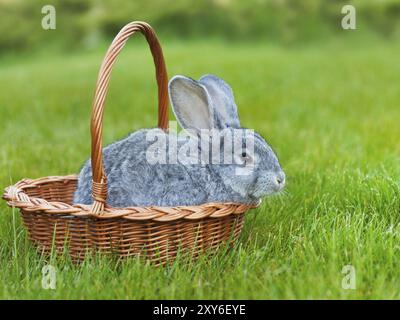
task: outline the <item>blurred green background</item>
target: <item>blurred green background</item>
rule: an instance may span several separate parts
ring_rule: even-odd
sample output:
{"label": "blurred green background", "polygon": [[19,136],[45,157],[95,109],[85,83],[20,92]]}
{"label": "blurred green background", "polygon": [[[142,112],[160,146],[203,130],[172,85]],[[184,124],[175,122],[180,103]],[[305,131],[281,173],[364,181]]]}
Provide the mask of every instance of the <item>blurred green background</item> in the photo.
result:
{"label": "blurred green background", "polygon": [[[0,0],[0,188],[8,186],[23,178],[36,178],[52,175],[65,175],[77,172],[90,153],[89,121],[94,88],[99,67],[110,41],[122,26],[133,20],[145,20],[155,28],[163,48],[169,75],[182,74],[196,78],[209,72],[220,76],[232,86],[243,126],[253,128],[267,138],[276,151],[287,176],[287,185],[284,194],[266,199],[259,208],[248,213],[241,239],[233,249],[221,252],[211,259],[206,256],[190,266],[179,262],[165,268],[157,268],[134,259],[121,264],[105,258],[90,260],[78,266],[62,259],[49,261],[57,268],[57,290],[44,290],[41,285],[42,267],[49,262],[36,253],[28,238],[17,211],[0,201],[0,299],[94,299],[98,298],[139,299],[224,299],[400,298],[400,143],[400,42],[400,1],[388,0],[330,1],[314,0],[294,1],[276,0],[240,1],[236,0],[172,1],[150,0],[144,1]],[[147,46],[142,36],[134,36],[123,50],[114,68],[107,99],[104,123],[104,145],[119,139],[136,129],[154,126],[156,122],[156,95],[153,63]],[[357,11],[357,30],[343,30],[341,7],[352,3]],[[55,5],[57,16],[56,30],[42,30],[42,5]],[[356,290],[346,290],[342,285],[345,265],[354,265],[356,272]]]}
{"label": "blurred green background", "polygon": [[[295,44],[303,44],[315,41],[325,41],[345,34],[340,25],[342,17],[340,12],[343,5],[350,4],[356,6],[358,34],[371,37],[377,37],[391,41],[400,40],[400,2],[396,0],[328,0],[306,0],[302,1],[288,0],[253,0],[249,1],[229,0],[207,0],[197,1],[177,0],[173,1],[159,0],[144,1],[116,0],[101,1],[97,0],[0,0],[0,53],[35,49],[41,47],[56,46],[66,50],[96,46],[101,40],[111,38],[127,22],[133,20],[143,20],[149,22],[163,39],[169,38],[190,39],[207,39],[214,38],[237,42],[250,41],[266,43]],[[57,11],[57,32],[43,32],[40,22],[43,16],[40,9],[47,4],[54,5]]]}

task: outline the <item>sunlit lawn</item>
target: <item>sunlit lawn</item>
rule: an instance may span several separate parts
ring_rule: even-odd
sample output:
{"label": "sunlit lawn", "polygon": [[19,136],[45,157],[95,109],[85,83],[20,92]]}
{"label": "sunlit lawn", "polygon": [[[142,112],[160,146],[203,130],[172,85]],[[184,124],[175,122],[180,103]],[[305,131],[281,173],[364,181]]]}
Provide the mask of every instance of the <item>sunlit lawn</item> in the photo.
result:
{"label": "sunlit lawn", "polygon": [[[381,43],[369,45],[325,45],[300,48],[284,48],[247,44],[226,46],[218,43],[177,43],[163,46],[170,76],[178,73],[198,78],[205,73],[214,73],[230,83],[235,93],[242,124],[262,133],[276,150],[287,176],[286,194],[265,200],[259,209],[249,212],[238,246],[211,259],[202,259],[196,264],[188,266],[180,262],[168,268],[156,268],[136,260],[121,263],[101,258],[76,266],[64,261],[52,261],[57,270],[57,290],[43,290],[41,284],[41,269],[47,262],[36,253],[28,241],[17,210],[13,211],[2,202],[0,208],[0,298],[121,298],[215,299],[344,298],[400,298],[400,124],[400,81],[399,46]],[[104,50],[93,52],[56,55],[9,57],[0,62],[0,188],[4,187],[24,177],[34,178],[51,175],[63,175],[76,172],[90,153],[89,122],[91,103],[97,73]],[[105,142],[109,143],[136,129],[156,125],[156,96],[153,66],[147,48],[136,41],[128,45],[116,65],[106,106],[104,130]],[[356,290],[342,289],[342,268],[346,265],[353,265],[356,272]]]}

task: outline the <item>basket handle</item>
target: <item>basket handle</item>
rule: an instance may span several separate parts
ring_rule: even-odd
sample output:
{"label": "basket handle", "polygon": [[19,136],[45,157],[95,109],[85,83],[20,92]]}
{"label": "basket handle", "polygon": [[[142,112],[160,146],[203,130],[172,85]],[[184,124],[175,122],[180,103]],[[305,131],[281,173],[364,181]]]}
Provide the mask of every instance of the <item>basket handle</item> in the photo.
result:
{"label": "basket handle", "polygon": [[91,211],[92,213],[99,214],[104,210],[107,196],[107,178],[104,170],[102,148],[102,129],[104,106],[111,74],[112,67],[115,62],[118,55],[124,46],[130,36],[137,32],[141,32],[145,36],[152,54],[155,66],[158,89],[158,127],[164,130],[168,130],[168,78],[162,50],[155,33],[151,26],[145,22],[135,21],[124,26],[114,39],[107,52],[103,60],[98,76],[92,109],[91,124],[91,153],[92,175],[92,195],[94,200]]}

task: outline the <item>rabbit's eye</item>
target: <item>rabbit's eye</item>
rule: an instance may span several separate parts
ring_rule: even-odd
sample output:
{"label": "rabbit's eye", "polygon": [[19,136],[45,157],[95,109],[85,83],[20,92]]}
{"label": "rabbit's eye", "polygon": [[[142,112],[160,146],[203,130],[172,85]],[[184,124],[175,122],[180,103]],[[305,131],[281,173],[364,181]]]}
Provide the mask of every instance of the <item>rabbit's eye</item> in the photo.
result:
{"label": "rabbit's eye", "polygon": [[245,152],[242,152],[241,155],[241,157],[243,164],[246,164],[252,161],[252,158],[249,153]]}
{"label": "rabbit's eye", "polygon": [[250,160],[252,158],[249,153],[245,152],[242,152],[241,155],[242,158],[246,160]]}

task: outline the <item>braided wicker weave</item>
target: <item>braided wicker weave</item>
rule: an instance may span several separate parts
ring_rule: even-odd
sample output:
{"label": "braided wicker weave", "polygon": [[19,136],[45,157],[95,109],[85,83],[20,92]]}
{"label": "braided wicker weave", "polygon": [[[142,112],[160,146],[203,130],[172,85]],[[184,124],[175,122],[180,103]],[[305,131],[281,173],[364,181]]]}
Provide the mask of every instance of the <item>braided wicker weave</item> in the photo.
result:
{"label": "braided wicker weave", "polygon": [[94,249],[107,253],[114,253],[122,257],[142,255],[158,264],[173,260],[176,256],[179,250],[188,252],[194,257],[206,249],[214,249],[222,244],[231,243],[238,238],[244,222],[244,213],[252,206],[232,203],[209,203],[196,206],[164,207],[142,207],[114,208],[106,205],[107,183],[102,160],[102,124],[105,99],[113,64],[129,37],[136,32],[141,32],[147,40],[155,63],[158,88],[158,127],[164,130],[168,130],[168,100],[167,83],[168,79],[162,50],[153,30],[146,22],[132,22],[125,26],[118,34],[108,49],[100,69],[96,87],[91,120],[91,157],[93,172],[93,205],[72,205],[73,196],[77,183],[77,175],[46,177],[34,180],[24,179],[6,189],[3,197],[9,206],[19,208],[30,238],[42,253],[49,253],[54,249],[58,252],[63,252],[66,247],[72,259],[77,262]]}

